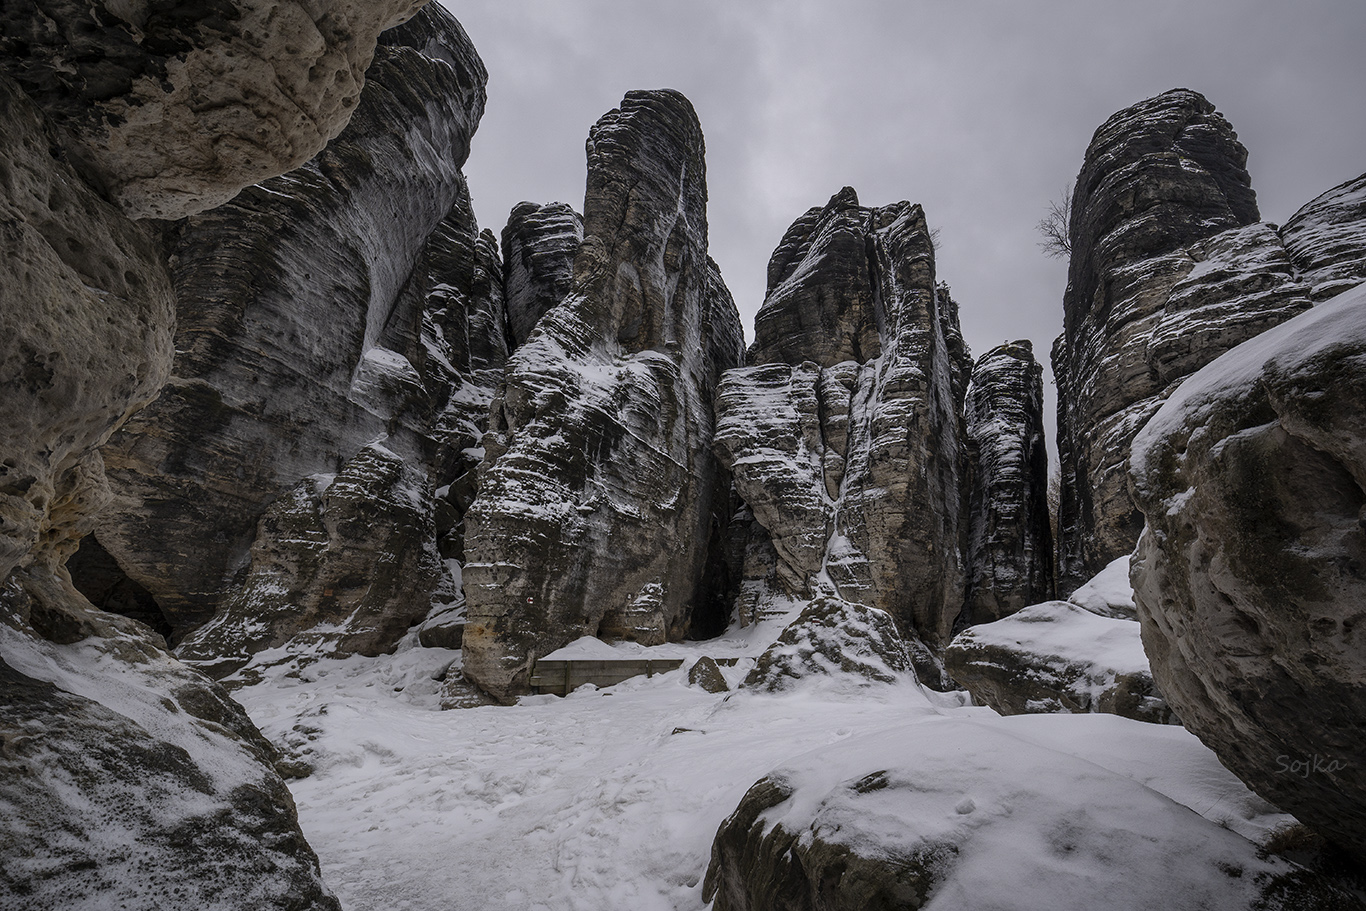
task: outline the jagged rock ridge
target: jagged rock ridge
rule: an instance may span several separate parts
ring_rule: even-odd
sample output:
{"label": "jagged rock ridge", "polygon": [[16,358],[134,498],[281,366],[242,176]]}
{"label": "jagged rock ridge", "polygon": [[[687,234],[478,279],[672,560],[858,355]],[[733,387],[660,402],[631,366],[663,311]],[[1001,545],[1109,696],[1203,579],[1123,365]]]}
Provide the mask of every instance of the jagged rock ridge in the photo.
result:
{"label": "jagged rock ridge", "polygon": [[494,404],[477,498],[467,514],[465,584],[469,615],[464,641],[466,675],[500,699],[526,690],[531,661],[585,634],[656,644],[686,634],[708,599],[705,572],[714,528],[725,519],[727,480],[710,453],[713,390],[721,371],[741,362],[742,338],[738,315],[707,250],[705,168],[701,128],[688,101],[674,91],[632,92],[590,131],[583,233],[568,297],[540,318],[535,334],[509,360],[502,394]]}

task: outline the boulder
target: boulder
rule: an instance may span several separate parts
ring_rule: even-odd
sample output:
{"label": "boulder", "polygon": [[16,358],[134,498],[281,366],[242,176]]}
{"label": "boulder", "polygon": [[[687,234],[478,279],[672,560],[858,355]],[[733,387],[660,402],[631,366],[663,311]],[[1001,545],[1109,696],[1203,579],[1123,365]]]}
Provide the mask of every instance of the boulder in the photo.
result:
{"label": "boulder", "polygon": [[1361,908],[1361,902],[1290,862],[1263,856],[1252,842],[1179,804],[1160,791],[1161,769],[1131,776],[1037,737],[1005,718],[992,722],[940,717],[821,747],[788,761],[753,785],[716,833],[702,894],[716,911],[842,911],[931,908],[942,911],[1008,908],[1018,911],[1143,911],[1156,907],[1244,911],[1260,908]]}
{"label": "boulder", "polygon": [[1135,497],[1148,520],[1130,569],[1143,639],[1157,684],[1177,714],[1249,787],[1355,854],[1366,859],[1366,770],[1361,761],[1361,732],[1366,721],[1366,650],[1362,646],[1366,577],[1366,362],[1366,288],[1359,285],[1222,356],[1183,383],[1135,439],[1131,478]]}
{"label": "boulder", "polygon": [[1230,348],[1310,307],[1308,290],[1274,226],[1261,224],[1246,166],[1247,153],[1226,120],[1198,93],[1178,88],[1117,113],[1098,129],[1087,151],[1073,196],[1070,224],[1072,250],[1064,308],[1064,332],[1053,348],[1053,363],[1059,390],[1059,452],[1061,468],[1058,587],[1064,596],[1116,558],[1131,552],[1144,522],[1127,489],[1125,467],[1133,437],[1179,381]]}
{"label": "boulder", "polygon": [[1052,538],[1048,500],[1048,471],[1043,414],[1042,368],[1034,358],[1030,341],[1026,340],[999,346],[981,357],[974,367],[964,413],[973,469],[968,505],[969,524],[965,605],[958,622],[960,627],[1002,619],[1028,605],[1048,600],[1053,594]]}
{"label": "boulder", "polygon": [[1069,602],[1053,601],[1029,606],[1000,621],[973,626],[958,635],[945,651],[945,666],[952,679],[971,693],[975,704],[986,705],[1002,715],[1059,712],[1103,712],[1154,723],[1179,723],[1157,691],[1143,649],[1139,626],[1134,620],[1104,618]]}
{"label": "boulder", "polygon": [[687,681],[690,686],[696,686],[709,693],[716,694],[729,692],[730,687],[723,673],[715,660],[709,657],[704,656],[692,664],[687,671]]}
{"label": "boulder", "polygon": [[709,552],[731,514],[728,479],[711,452],[714,389],[721,372],[741,362],[743,341],[738,313],[707,251],[705,162],[701,128],[689,102],[675,91],[630,92],[590,133],[583,234],[568,298],[541,317],[529,340],[510,357],[501,394],[494,403],[476,499],[466,516],[464,584],[469,617],[464,636],[464,674],[500,700],[527,692],[531,662],[585,635],[655,644],[685,636],[697,624],[723,623],[730,609],[709,592]]}
{"label": "boulder", "polygon": [[893,617],[903,635],[942,649],[963,605],[966,455],[962,408],[970,364],[959,332],[956,304],[935,278],[932,240],[921,207],[906,202],[866,209],[847,187],[822,208],[813,209],[794,222],[770,260],[768,293],[756,321],[756,338],[745,367],[727,372],[718,391],[716,450],[735,477],[735,489],[762,528],[783,589],[792,597],[828,596],[873,607]]}
{"label": "boulder", "polygon": [[1076,589],[1067,599],[1071,603],[1100,616],[1115,619],[1138,620],[1129,575],[1129,556],[1115,558],[1100,572]]}
{"label": "boulder", "polygon": [[[142,0],[115,4],[98,0],[44,1],[7,5],[0,15],[0,66],[46,111],[68,154],[84,177],[131,218],[177,219],[226,202],[243,188],[302,165],[342,130],[357,107],[379,33],[411,16],[426,0],[287,2],[248,0],[166,6]],[[482,85],[465,87],[482,95]]]}

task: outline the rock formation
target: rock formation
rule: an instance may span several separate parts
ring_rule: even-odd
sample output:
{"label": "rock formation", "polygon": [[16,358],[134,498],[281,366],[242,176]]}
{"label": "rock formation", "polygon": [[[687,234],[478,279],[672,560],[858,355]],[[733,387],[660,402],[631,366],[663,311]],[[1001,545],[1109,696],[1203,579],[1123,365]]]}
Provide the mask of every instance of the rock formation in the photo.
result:
{"label": "rock formation", "polygon": [[881,208],[863,208],[848,187],[792,224],[769,263],[767,296],[756,321],[756,339],[744,368],[727,373],[718,392],[716,450],[734,474],[736,490],[771,543],[776,575],[790,595],[808,598],[824,593],[887,612],[908,637],[919,637],[934,649],[946,644],[963,603],[966,457],[962,410],[969,365],[948,288],[936,284],[931,240],[921,208],[904,202]]}
{"label": "rock formation", "polygon": [[583,218],[565,203],[554,203],[542,206],[524,202],[514,207],[502,233],[503,271],[509,336],[513,347],[518,347],[526,341],[541,316],[564,300],[572,284],[574,260],[583,237]]}
{"label": "rock formation", "polygon": [[339,907],[321,883],[316,858],[303,839],[288,792],[271,766],[274,751],[220,689],[168,656],[158,635],[137,622],[97,611],[72,585],[63,565],[110,498],[98,446],[159,391],[171,368],[175,297],[159,231],[129,217],[177,214],[210,204],[309,155],[346,121],[377,31],[414,8],[406,2],[358,9],[302,9],[273,3],[149,9],[146,4],[10,4],[0,14],[0,297],[0,408],[7,425],[0,449],[0,812],[6,837],[0,849],[4,904],[39,909],[247,906],[326,911]]}
{"label": "rock formation", "polygon": [[1139,625],[1132,620],[1104,618],[1069,602],[1053,601],[1028,606],[1002,620],[977,625],[959,634],[945,651],[945,666],[952,679],[971,693],[975,704],[987,706],[1003,715],[1049,712],[1102,712],[1154,723],[1176,723],[1176,719],[1156,689],[1141,642]]}
{"label": "rock formation", "polygon": [[1248,155],[1223,117],[1199,93],[1176,89],[1119,112],[1098,129],[1088,149],[1073,197],[1070,226],[1072,249],[1062,335],[1054,346],[1053,361],[1059,388],[1059,450],[1063,483],[1059,524],[1059,587],[1064,594],[1134,547],[1143,519],[1128,495],[1125,467],[1132,438],[1180,380],[1241,342],[1309,307],[1308,287],[1299,280],[1290,254],[1272,226],[1261,224],[1245,163]]}
{"label": "rock formation", "polygon": [[1366,770],[1361,761],[1362,730],[1366,723],[1366,461],[1366,366],[1366,287],[1359,285],[1225,354],[1182,384],[1135,439],[1131,481],[1148,523],[1134,557],[1132,576],[1145,647],[1158,686],[1179,716],[1249,787],[1362,858],[1366,858]]}
{"label": "rock formation", "polygon": [[702,132],[689,102],[674,91],[631,92],[590,131],[583,231],[568,298],[542,316],[532,337],[509,358],[502,395],[494,404],[477,498],[466,515],[464,581],[470,619],[464,633],[464,673],[500,699],[526,691],[530,661],[586,634],[655,644],[685,635],[711,603],[705,570],[711,542],[728,517],[728,481],[710,451],[713,391],[719,375],[743,357],[739,316],[707,252],[706,193]]}
{"label": "rock formation", "polygon": [[[469,473],[506,351],[499,263],[493,236],[478,232],[461,169],[483,108],[485,71],[459,24],[436,5],[382,37],[357,113],[342,134],[306,166],[242,192],[234,201],[176,226],[171,243],[179,315],[173,376],[158,400],[136,416],[104,450],[117,500],[96,536],[130,578],[150,592],[179,637],[216,615],[214,645],[194,648],[197,657],[239,656],[279,642],[281,627],[263,631],[279,597],[311,591],[308,610],[285,626],[311,621],[344,624],[357,606],[342,592],[369,589],[365,624],[400,633],[429,609],[432,574],[424,569],[397,586],[377,581],[387,566],[425,565],[439,533],[448,556],[458,556],[459,526],[469,495],[456,481]],[[278,550],[358,543],[355,535],[320,530],[364,515],[319,492],[332,475],[343,479],[371,471],[378,512],[386,513],[382,560],[367,545],[329,554],[324,563],[304,571],[306,556]],[[273,539],[272,527],[294,526],[306,513],[316,536],[290,544]],[[370,444],[410,464],[412,471],[368,460],[355,461]],[[283,564],[305,573],[268,598],[262,580],[277,579]],[[370,653],[383,643],[339,633],[339,639]],[[403,494],[387,479],[396,472],[421,476],[400,482]],[[439,502],[423,485],[452,494]]]}
{"label": "rock formation", "polygon": [[242,188],[291,169],[311,158],[346,125],[358,102],[379,33],[413,15],[425,0],[315,2],[244,0],[167,7],[142,0],[115,4],[97,0],[8,4],[0,14],[0,65],[46,113],[66,152],[84,178],[132,218],[177,218],[226,202]]}
{"label": "rock formation", "polygon": [[882,611],[832,598],[819,598],[809,604],[760,657],[743,682],[743,687],[777,693],[813,682],[820,688],[859,691],[876,684],[891,684],[910,677],[914,667],[912,657],[890,617]]}
{"label": "rock formation", "polygon": [[998,620],[1028,606],[1053,597],[1053,551],[1047,495],[1048,471],[1043,418],[1042,368],[1033,357],[1031,342],[1025,340],[997,347],[980,358],[974,367],[965,412],[973,469],[968,508],[969,522],[966,599],[959,627]]}

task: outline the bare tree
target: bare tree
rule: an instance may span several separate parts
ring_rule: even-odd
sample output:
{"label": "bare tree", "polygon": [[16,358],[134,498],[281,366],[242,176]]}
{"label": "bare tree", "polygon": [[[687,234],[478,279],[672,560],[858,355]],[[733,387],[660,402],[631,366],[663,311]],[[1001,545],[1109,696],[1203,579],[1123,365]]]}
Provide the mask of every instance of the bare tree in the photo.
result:
{"label": "bare tree", "polygon": [[1072,202],[1072,188],[1064,188],[1061,199],[1051,202],[1048,212],[1035,226],[1043,238],[1039,243],[1039,247],[1050,257],[1058,258],[1071,256],[1070,221]]}

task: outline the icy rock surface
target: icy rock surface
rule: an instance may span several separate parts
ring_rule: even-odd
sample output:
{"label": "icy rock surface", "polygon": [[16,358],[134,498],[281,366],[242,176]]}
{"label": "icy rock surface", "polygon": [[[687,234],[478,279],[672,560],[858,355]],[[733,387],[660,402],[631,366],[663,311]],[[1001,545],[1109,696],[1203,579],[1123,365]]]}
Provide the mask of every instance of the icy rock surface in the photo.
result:
{"label": "icy rock surface", "polygon": [[543,314],[561,303],[568,294],[572,283],[574,259],[583,237],[583,218],[566,203],[553,203],[541,206],[524,201],[514,207],[502,232],[503,268],[509,337],[514,348],[523,344]]}
{"label": "icy rock surface", "polygon": [[905,202],[879,208],[862,207],[852,189],[844,188],[822,208],[814,208],[793,223],[769,262],[769,290],[756,322],[756,338],[745,367],[726,373],[718,394],[716,448],[760,529],[783,590],[798,598],[826,594],[890,614],[904,634],[939,649],[946,642],[963,603],[965,442],[962,408],[970,364],[958,329],[957,306],[935,279],[933,248],[921,207]]}
{"label": "icy rock surface", "polygon": [[1148,520],[1130,570],[1144,639],[1157,684],[1183,722],[1254,790],[1360,856],[1366,857],[1366,769],[1361,761],[1361,733],[1366,722],[1365,580],[1366,536],[1366,287],[1359,286],[1227,353],[1181,384],[1135,440],[1131,471],[1135,495]]}
{"label": "icy rock surface", "polygon": [[63,579],[25,569],[13,574],[0,591],[0,866],[0,907],[38,911],[154,911],[175,907],[230,911],[268,907],[310,911],[339,911],[339,905],[322,883],[316,858],[300,830],[291,795],[272,767],[276,752],[223,690],[166,653],[158,638],[139,623],[92,609]]}
{"label": "icy rock surface", "polygon": [[738,313],[707,252],[705,161],[701,128],[689,102],[675,91],[630,92],[590,133],[583,241],[574,263],[572,289],[565,300],[541,317],[531,338],[510,357],[501,396],[494,403],[477,498],[466,515],[464,583],[469,615],[464,639],[465,675],[500,699],[527,690],[530,662],[586,634],[653,644],[683,637],[707,609],[728,613],[707,591],[709,550],[730,515],[727,479],[711,452],[714,389],[721,372],[740,363],[743,343]]}
{"label": "icy rock surface", "polygon": [[90,0],[44,2],[7,4],[0,16],[0,64],[47,112],[80,172],[132,218],[176,219],[228,201],[243,187],[295,168],[313,156],[345,126],[357,106],[380,32],[409,18],[425,0],[329,0],[325,2],[254,0],[180,3],[171,7],[142,0],[116,4]]}
{"label": "icy rock surface", "polygon": [[1185,89],[1170,91],[1119,112],[1096,131],[1078,177],[1071,212],[1072,252],[1064,304],[1064,332],[1053,348],[1053,362],[1059,388],[1059,451],[1063,484],[1059,522],[1059,589],[1065,595],[1117,557],[1130,553],[1142,527],[1142,516],[1128,494],[1125,468],[1134,434],[1161,404],[1176,383],[1227,350],[1309,307],[1309,287],[1298,278],[1292,258],[1272,226],[1261,224],[1246,167],[1247,153],[1226,121],[1202,95]]}
{"label": "icy rock surface", "polygon": [[1043,738],[1034,739],[1030,728],[961,717],[948,717],[902,725],[813,750],[788,761],[754,784],[716,833],[702,895],[716,911],[850,911],[873,908],[967,911],[998,907],[1024,911],[1090,911],[1095,908],[1142,911],[1156,907],[1219,909],[1361,907],[1352,899],[1279,858],[1263,859],[1245,838],[1211,823],[1160,793]]}
{"label": "icy rock surface", "polygon": [[1048,600],[1053,594],[1052,541],[1047,497],[1048,471],[1043,412],[1042,369],[1033,355],[1031,342],[1024,340],[1000,346],[984,354],[974,366],[965,412],[973,469],[969,498],[968,574],[965,606],[958,626],[992,622],[1030,605]]}
{"label": "icy rock surface", "polygon": [[[478,232],[460,168],[483,106],[484,70],[459,24],[435,4],[382,38],[360,106],[344,132],[307,165],[245,191],[230,203],[181,223],[171,240],[178,316],[172,377],[158,400],[136,416],[104,450],[117,498],[97,537],[132,579],[150,591],[179,635],[207,620],[243,583],[259,521],[269,505],[308,477],[338,473],[368,443],[385,434],[387,448],[429,474],[432,488],[447,490],[478,461],[465,451],[477,445],[506,352],[499,263],[493,236]],[[443,509],[438,531],[458,540],[461,502]]]}
{"label": "icy rock surface", "polygon": [[1176,723],[1175,717],[1155,689],[1141,641],[1139,624],[1133,620],[1104,618],[1069,602],[1054,601],[1028,606],[1004,619],[975,626],[959,634],[945,651],[945,665],[951,677],[972,694],[975,704],[986,705],[1003,715],[1051,712],[1104,712],[1153,723]]}

